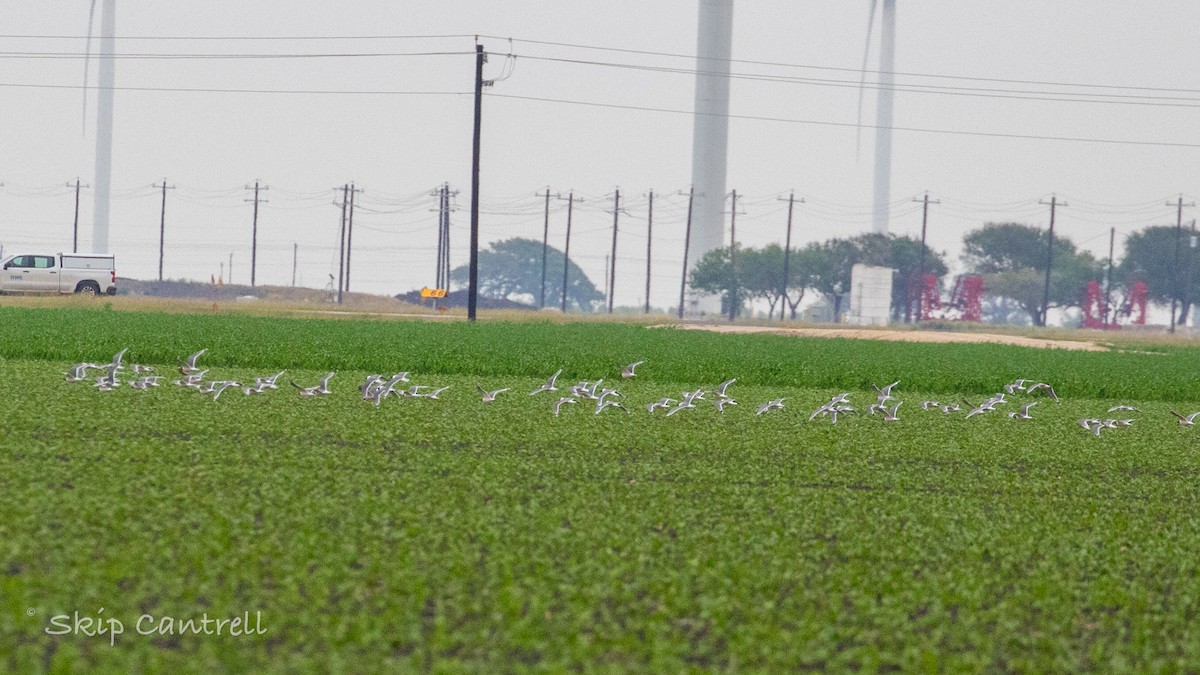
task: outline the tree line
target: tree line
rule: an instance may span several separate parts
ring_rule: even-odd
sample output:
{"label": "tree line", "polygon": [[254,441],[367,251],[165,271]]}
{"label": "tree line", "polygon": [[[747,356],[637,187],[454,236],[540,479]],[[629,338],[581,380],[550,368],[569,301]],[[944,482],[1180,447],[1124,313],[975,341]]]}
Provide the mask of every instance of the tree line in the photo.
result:
{"label": "tree line", "polygon": [[[1192,305],[1200,298],[1200,263],[1192,232],[1182,232],[1175,226],[1152,226],[1127,236],[1124,257],[1112,264],[1078,248],[1070,239],[1055,235],[1051,244],[1048,231],[1027,224],[989,223],[964,235],[961,259],[967,273],[983,276],[986,320],[1041,324],[1048,308],[1081,307],[1089,281],[1095,281],[1110,289],[1119,308],[1137,280],[1147,284],[1149,301],[1167,305],[1176,300],[1180,308],[1178,323],[1185,323]],[[842,299],[849,290],[851,269],[857,263],[894,269],[891,309],[895,321],[914,319],[922,272],[941,278],[949,272],[945,256],[911,237],[869,233],[847,238],[834,238],[785,251],[778,243],[758,248],[738,246],[715,249],[702,256],[686,281],[693,291],[720,296],[725,314],[733,302],[735,316],[758,300],[767,303],[769,315],[796,320],[800,304],[813,293],[828,302],[836,316],[842,311]],[[572,260],[565,265],[562,251],[530,239],[515,238],[493,243],[479,254],[480,294],[585,312],[596,311],[606,298]],[[464,265],[451,272],[451,283],[462,287],[468,280]],[[1048,303],[1043,302],[1047,261],[1051,261]],[[563,294],[564,269],[567,291]]]}

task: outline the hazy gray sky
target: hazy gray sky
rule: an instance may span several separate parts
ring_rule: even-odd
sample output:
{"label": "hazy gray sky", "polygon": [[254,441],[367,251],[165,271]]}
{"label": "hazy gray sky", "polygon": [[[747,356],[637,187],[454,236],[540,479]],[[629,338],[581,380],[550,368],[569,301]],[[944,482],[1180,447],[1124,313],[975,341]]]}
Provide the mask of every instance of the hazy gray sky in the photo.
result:
{"label": "hazy gray sky", "polygon": [[[655,190],[653,303],[664,308],[677,301],[690,164],[696,3],[689,1],[395,3],[382,1],[169,3],[119,0],[111,240],[121,274],[149,279],[156,275],[160,193],[149,185],[168,179],[166,276],[208,279],[233,254],[233,282],[248,282],[251,220],[248,185],[259,179],[269,187],[259,214],[258,283],[290,283],[293,242],[299,245],[301,283],[321,287],[335,269],[338,215],[333,188],[353,180],[364,190],[355,219],[352,289],[392,294],[434,283],[437,213],[430,191],[445,181],[459,191],[452,235],[452,265],[465,263],[469,199],[474,35],[491,55],[484,76],[499,79],[483,100],[482,240],[542,236],[544,191],[582,195],[573,226],[572,254],[599,288],[611,239],[611,192],[622,191],[616,304],[640,304],[644,293],[647,191]],[[978,3],[898,0],[892,232],[919,235],[921,193],[942,202],[930,208],[930,243],[957,261],[962,233],[994,219],[1045,226],[1052,192],[1069,205],[1058,212],[1057,229],[1087,249],[1106,254],[1110,226],[1121,235],[1151,224],[1175,223],[1170,200],[1200,194],[1200,71],[1194,65],[1200,3],[1085,1]],[[788,191],[805,200],[795,211],[796,244],[870,231],[873,130],[865,128],[856,151],[859,70],[865,42],[868,1],[739,0],[735,5],[728,185],[739,192],[737,233],[746,246],[783,240]],[[6,249],[69,250],[75,197],[68,181],[94,182],[95,92],[89,92],[88,120],[82,120],[87,0],[45,0],[0,5],[0,182],[0,241]],[[562,248],[566,202],[554,199],[550,216],[551,244]],[[90,250],[92,195],[82,191],[81,250]],[[873,124],[874,91],[867,89],[863,122]]]}

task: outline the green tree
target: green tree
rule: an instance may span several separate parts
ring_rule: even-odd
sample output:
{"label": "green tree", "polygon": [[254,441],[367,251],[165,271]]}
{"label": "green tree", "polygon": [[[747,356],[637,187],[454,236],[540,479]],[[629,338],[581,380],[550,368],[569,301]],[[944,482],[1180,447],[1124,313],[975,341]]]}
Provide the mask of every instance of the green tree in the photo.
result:
{"label": "green tree", "polygon": [[690,274],[688,283],[691,288],[705,293],[721,296],[722,312],[727,314],[731,300],[731,291],[736,290],[739,306],[734,314],[740,314],[741,306],[747,298],[749,292],[743,285],[745,281],[743,272],[746,265],[746,250],[739,245],[734,252],[734,265],[730,260],[730,247],[723,247],[711,250],[699,259]]}
{"label": "green tree", "polygon": [[[915,239],[879,234],[865,234],[849,239],[832,239],[820,244],[814,243],[792,251],[785,280],[784,275],[784,251],[778,244],[771,244],[760,249],[738,247],[735,252],[736,272],[729,266],[729,248],[716,249],[701,257],[688,282],[696,290],[721,296],[724,311],[728,311],[730,289],[736,286],[740,304],[752,299],[763,299],[768,303],[770,315],[774,314],[775,308],[786,304],[795,320],[797,307],[810,289],[825,295],[834,307],[835,317],[840,315],[842,294],[850,289],[851,268],[858,263],[895,268],[898,279],[893,285],[892,309],[895,316],[900,317],[910,298],[908,280],[919,275],[921,243]],[[947,267],[939,254],[926,248],[926,271],[939,276],[946,273]]]}
{"label": "green tree", "polygon": [[850,289],[850,275],[852,266],[857,262],[861,252],[854,242],[844,239],[832,239],[822,243],[812,243],[805,247],[807,254],[812,262],[811,273],[812,288],[823,295],[833,307],[835,323],[840,321],[842,295]]}
{"label": "green tree", "polygon": [[736,281],[740,305],[753,298],[767,301],[769,315],[774,315],[776,307],[788,306],[795,320],[797,307],[807,292],[818,281],[824,254],[819,248],[793,249],[789,262],[786,281],[784,277],[784,250],[777,244],[771,244],[759,249],[738,246],[735,255],[737,274],[732,274],[729,265],[729,249],[725,247],[711,251],[698,262],[689,279],[689,285],[696,290],[722,296],[723,311],[728,312],[729,290]]}
{"label": "green tree", "polygon": [[1036,325],[1044,325],[1045,310],[1049,307],[1080,307],[1088,281],[1103,279],[1103,265],[1089,253],[1078,251],[1070,240],[1055,235],[1053,242],[1053,256],[1048,307],[1044,307],[1045,275],[1049,234],[1047,230],[1018,223],[989,223],[965,236],[963,259],[970,272],[984,276],[984,285],[989,294],[1010,299],[1018,303]]}
{"label": "green tree", "polygon": [[[891,307],[894,318],[900,318],[914,298],[911,293],[915,286],[915,278],[919,276],[922,243],[914,238],[874,233],[867,233],[848,239],[832,239],[822,244],[806,247],[811,251],[812,287],[825,295],[834,306],[835,318],[840,318],[841,294],[849,290],[852,267],[857,263],[891,268],[895,271],[892,289]],[[925,246],[925,273],[943,276],[948,269],[941,255]]]}
{"label": "green tree", "polygon": [[782,300],[786,293],[787,285],[783,276],[783,267],[784,253],[782,247],[777,244],[771,244],[760,249],[751,248],[738,250],[743,259],[738,261],[740,271],[739,280],[742,286],[741,294],[750,299],[762,298],[769,304],[768,316],[773,315],[775,308]]}
{"label": "green tree", "polygon": [[1200,299],[1200,269],[1200,249],[1190,247],[1193,233],[1186,230],[1179,232],[1177,265],[1176,260],[1177,229],[1174,225],[1149,227],[1129,235],[1125,242],[1125,255],[1114,271],[1113,285],[1121,284],[1127,291],[1136,280],[1146,282],[1148,300],[1168,306],[1174,298],[1181,304],[1178,323],[1185,323],[1192,305]]}
{"label": "green tree", "polygon": [[[536,306],[540,297],[543,246],[541,242],[524,238],[513,238],[492,243],[489,248],[479,252],[479,293],[483,296],[530,302]],[[596,289],[578,265],[569,261],[567,304],[568,310],[593,311],[605,296]],[[563,284],[562,274],[564,257],[562,251],[549,246],[546,255],[546,281],[545,290],[546,306],[560,307]],[[460,288],[465,287],[469,280],[469,266],[463,265],[451,271],[451,281]]]}
{"label": "green tree", "polygon": [[816,288],[818,278],[817,273],[821,268],[824,260],[824,252],[818,247],[806,247],[799,249],[794,249],[790,257],[788,268],[787,293],[783,295],[783,300],[786,304],[791,320],[796,320],[798,306],[803,300],[808,290]]}

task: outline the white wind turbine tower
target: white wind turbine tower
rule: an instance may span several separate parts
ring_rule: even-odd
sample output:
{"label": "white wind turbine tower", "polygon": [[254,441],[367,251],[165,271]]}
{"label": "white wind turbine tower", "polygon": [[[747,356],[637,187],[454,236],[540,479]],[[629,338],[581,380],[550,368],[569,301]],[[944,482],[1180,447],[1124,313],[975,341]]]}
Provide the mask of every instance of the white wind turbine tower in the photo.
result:
{"label": "white wind turbine tower", "polygon": [[[705,253],[724,245],[724,217],[730,88],[730,66],[733,18],[733,0],[699,0],[696,79],[694,111],[692,182],[693,198],[691,238],[688,249],[687,270],[692,270]],[[710,313],[720,312],[720,300],[715,296],[701,296],[695,309]]]}
{"label": "white wind turbine tower", "polygon": [[[92,248],[93,253],[109,253],[109,229],[115,68],[115,0],[101,0],[101,30],[98,71],[94,201]],[[90,58],[92,28],[97,0],[92,0],[89,13],[87,47],[85,58],[84,89],[84,116],[85,134],[87,121],[86,113],[88,70],[88,62]]]}
{"label": "white wind turbine tower", "polygon": [[[895,0],[883,0],[877,94],[877,99],[873,205],[873,228],[876,233],[886,234],[889,228],[890,206],[890,171],[891,167],[894,81],[895,27]],[[865,85],[866,70],[875,15],[879,0],[871,0],[867,31],[867,41],[864,51],[862,81]],[[862,85],[860,85],[859,122],[861,126],[862,100]]]}

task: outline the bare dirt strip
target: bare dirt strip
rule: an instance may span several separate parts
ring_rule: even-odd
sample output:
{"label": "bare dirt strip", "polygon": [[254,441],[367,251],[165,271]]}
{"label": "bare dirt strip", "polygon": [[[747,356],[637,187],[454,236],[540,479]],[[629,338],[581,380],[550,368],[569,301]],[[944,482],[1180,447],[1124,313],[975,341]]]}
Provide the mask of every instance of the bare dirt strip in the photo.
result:
{"label": "bare dirt strip", "polygon": [[1048,339],[990,333],[892,330],[857,328],[794,328],[701,324],[672,324],[668,327],[692,330],[704,330],[722,333],[763,333],[809,337],[858,339],[936,343],[991,343],[1040,348],[1093,351],[1110,351],[1104,347],[1092,342],[1071,340]]}

